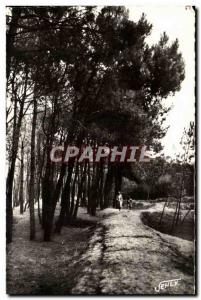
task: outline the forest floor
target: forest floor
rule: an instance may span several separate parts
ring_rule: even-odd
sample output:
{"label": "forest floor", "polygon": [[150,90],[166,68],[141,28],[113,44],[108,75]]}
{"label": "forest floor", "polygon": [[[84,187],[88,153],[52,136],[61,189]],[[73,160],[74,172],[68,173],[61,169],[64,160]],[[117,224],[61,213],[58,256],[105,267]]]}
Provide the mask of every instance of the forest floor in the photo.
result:
{"label": "forest floor", "polygon": [[7,263],[7,293],[11,295],[63,295],[70,294],[72,289],[76,282],[76,280],[82,269],[82,265],[80,263],[81,255],[87,250],[89,239],[92,235],[94,226],[93,224],[99,219],[96,217],[90,217],[85,210],[80,209],[79,217],[87,221],[93,222],[91,226],[88,225],[83,227],[63,227],[61,235],[54,235],[51,242],[44,242],[41,228],[38,222],[36,228],[36,241],[29,241],[29,212],[27,211],[22,215],[19,214],[19,208],[15,208],[14,213],[14,225],[13,242],[8,246]]}
{"label": "forest floor", "polygon": [[[79,294],[122,294],[154,294],[158,293],[155,289],[162,280],[180,279],[175,287],[167,287],[159,291],[160,294],[194,294],[194,246],[193,242],[159,232],[143,224],[141,217],[143,210],[124,210],[107,209],[97,213],[97,217],[89,217],[82,208],[78,217],[98,224],[85,227],[64,227],[60,236],[54,236],[53,241],[48,243],[42,241],[41,230],[37,226],[37,241],[29,242],[29,220],[28,215],[22,216],[15,214],[15,227],[13,244],[9,245],[7,259],[7,293],[14,295],[56,295]],[[145,211],[153,212],[162,208],[161,203]]]}

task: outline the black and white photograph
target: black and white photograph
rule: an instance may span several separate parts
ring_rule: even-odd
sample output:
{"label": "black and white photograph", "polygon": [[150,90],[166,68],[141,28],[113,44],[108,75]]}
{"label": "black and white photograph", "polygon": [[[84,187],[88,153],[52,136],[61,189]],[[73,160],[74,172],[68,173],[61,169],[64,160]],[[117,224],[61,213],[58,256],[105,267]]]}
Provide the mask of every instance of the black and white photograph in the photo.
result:
{"label": "black and white photograph", "polygon": [[6,46],[5,53],[6,101],[6,155],[5,206],[6,232],[6,294],[13,296],[124,296],[129,295],[182,296],[197,295],[196,270],[197,215],[196,182],[196,57],[197,7],[190,5],[122,5],[58,5],[34,5],[27,1],[27,5],[8,5],[4,7]]}

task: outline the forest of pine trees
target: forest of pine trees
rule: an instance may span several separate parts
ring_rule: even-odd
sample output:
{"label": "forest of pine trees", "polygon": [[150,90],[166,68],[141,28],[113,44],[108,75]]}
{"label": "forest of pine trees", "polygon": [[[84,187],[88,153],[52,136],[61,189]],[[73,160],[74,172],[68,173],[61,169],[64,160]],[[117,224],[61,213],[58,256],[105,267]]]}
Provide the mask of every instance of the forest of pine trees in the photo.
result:
{"label": "forest of pine trees", "polygon": [[[57,145],[73,145],[80,147],[85,144],[90,146],[105,145],[111,146],[132,145],[146,145],[148,149],[156,153],[161,150],[160,140],[165,134],[167,129],[162,126],[169,109],[164,103],[166,98],[179,90],[184,77],[184,65],[177,40],[170,42],[166,33],[162,33],[158,44],[150,45],[145,40],[152,32],[152,26],[143,14],[137,23],[129,20],[129,12],[123,7],[81,7],[77,6],[59,7],[53,6],[39,7],[35,6],[25,7],[7,7],[7,55],[6,59],[7,91],[7,110],[6,114],[7,138],[7,162],[8,168],[6,186],[6,233],[7,243],[12,242],[13,222],[13,208],[19,205],[21,215],[26,210],[30,210],[30,239],[35,240],[36,213],[37,214],[43,231],[44,241],[50,241],[53,234],[60,234],[63,224],[76,217],[80,206],[87,207],[87,212],[94,217],[97,208],[103,209],[115,205],[115,194],[120,190],[124,174],[132,174],[130,163],[111,163],[104,161],[94,164],[87,161],[80,163],[75,158],[67,164],[63,163],[57,164],[52,162],[50,158],[51,149]],[[55,218],[55,209],[59,202],[59,215]]]}

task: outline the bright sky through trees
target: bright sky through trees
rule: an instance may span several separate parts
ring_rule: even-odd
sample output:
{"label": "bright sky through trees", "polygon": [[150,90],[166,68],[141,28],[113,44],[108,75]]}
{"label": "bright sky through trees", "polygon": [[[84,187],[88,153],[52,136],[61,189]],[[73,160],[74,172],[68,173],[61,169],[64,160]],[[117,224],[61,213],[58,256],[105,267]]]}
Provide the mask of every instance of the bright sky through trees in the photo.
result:
{"label": "bright sky through trees", "polygon": [[182,82],[180,91],[176,93],[174,97],[170,97],[165,100],[169,105],[173,104],[173,108],[168,115],[164,126],[170,126],[168,131],[162,142],[165,155],[173,156],[181,150],[180,141],[184,128],[189,126],[190,121],[194,121],[195,107],[195,53],[194,49],[195,37],[195,13],[192,7],[178,6],[139,6],[135,7],[128,7],[130,19],[135,21],[139,19],[143,12],[147,16],[147,20],[153,25],[152,33],[147,41],[151,44],[158,42],[161,34],[165,31],[169,37],[170,42],[178,38],[179,42],[180,50],[182,53],[185,64],[185,80]]}

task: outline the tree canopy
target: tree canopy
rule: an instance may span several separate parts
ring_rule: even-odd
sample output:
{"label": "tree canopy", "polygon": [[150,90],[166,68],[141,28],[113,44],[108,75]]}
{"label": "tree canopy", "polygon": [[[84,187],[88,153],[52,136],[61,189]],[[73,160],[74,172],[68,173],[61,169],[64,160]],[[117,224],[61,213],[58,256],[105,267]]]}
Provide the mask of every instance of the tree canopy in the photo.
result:
{"label": "tree canopy", "polygon": [[[74,144],[78,146],[84,143],[91,145],[145,145],[151,150],[157,152],[161,150],[160,140],[165,134],[167,129],[162,124],[169,109],[162,100],[178,91],[184,78],[184,64],[177,40],[170,42],[166,33],[162,34],[158,43],[151,46],[145,40],[151,34],[152,26],[143,14],[137,23],[129,20],[129,11],[124,7],[96,7],[68,6],[64,7],[50,6],[43,7],[29,6],[9,7],[10,13],[7,17],[7,86],[8,104],[7,117],[9,160],[7,183],[7,238],[9,242],[12,237],[12,210],[13,184],[17,174],[17,160],[20,141],[26,136],[27,167],[28,191],[27,196],[31,210],[31,220],[35,218],[32,204],[42,196],[42,226],[44,230],[44,239],[49,241],[52,233],[55,207],[61,198],[61,210],[56,230],[60,231],[65,217],[76,216],[79,205],[87,202],[89,213],[94,214],[97,206],[106,207],[110,205],[109,198],[111,183],[115,181],[115,192],[121,188],[122,174],[129,167],[124,164],[120,165],[103,164],[92,166],[89,163],[81,166],[76,160],[68,165],[55,166],[50,160],[50,149],[57,144]],[[25,122],[30,130],[23,130]]]}

